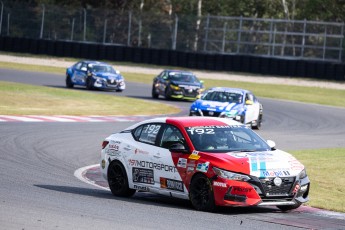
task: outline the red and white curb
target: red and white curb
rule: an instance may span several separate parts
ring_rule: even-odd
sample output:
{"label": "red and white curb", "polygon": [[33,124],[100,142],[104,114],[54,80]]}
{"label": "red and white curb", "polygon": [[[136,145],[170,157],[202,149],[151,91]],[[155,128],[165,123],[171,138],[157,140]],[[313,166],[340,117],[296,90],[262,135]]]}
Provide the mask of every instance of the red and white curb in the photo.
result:
{"label": "red and white curb", "polygon": [[148,118],[148,116],[78,116],[58,115],[49,116],[35,115],[21,115],[17,116],[7,115],[0,115],[0,122],[123,122],[140,121]]}

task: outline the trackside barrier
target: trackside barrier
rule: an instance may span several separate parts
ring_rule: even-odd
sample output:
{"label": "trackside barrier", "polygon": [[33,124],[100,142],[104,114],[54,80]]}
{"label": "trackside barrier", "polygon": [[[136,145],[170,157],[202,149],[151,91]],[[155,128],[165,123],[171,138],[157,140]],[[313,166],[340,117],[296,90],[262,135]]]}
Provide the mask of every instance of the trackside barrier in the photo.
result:
{"label": "trackside barrier", "polygon": [[340,81],[345,83],[345,67],[344,63],[292,59],[285,59],[244,55],[237,55],[189,52],[177,51],[161,49],[152,49],[146,48],[121,46],[109,44],[87,43],[67,41],[24,38],[0,36],[0,51],[48,55],[62,57],[71,57],[83,59],[89,59],[139,63],[189,68],[194,69],[210,70],[240,72],[244,72],[256,74],[293,77],[300,77]]}

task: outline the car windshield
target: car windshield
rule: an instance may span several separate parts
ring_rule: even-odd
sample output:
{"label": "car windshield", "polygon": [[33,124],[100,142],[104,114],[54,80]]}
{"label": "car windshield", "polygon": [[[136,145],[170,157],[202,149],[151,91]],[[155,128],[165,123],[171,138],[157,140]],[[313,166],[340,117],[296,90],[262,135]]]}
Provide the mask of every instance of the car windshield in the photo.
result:
{"label": "car windshield", "polygon": [[99,72],[112,73],[116,73],[114,69],[113,68],[113,67],[105,65],[92,65],[91,67],[91,71],[94,72]]}
{"label": "car windshield", "polygon": [[201,99],[203,100],[214,101],[222,102],[237,103],[242,103],[242,99],[243,95],[237,92],[233,92],[217,91],[208,91],[203,95]]}
{"label": "car windshield", "polygon": [[196,77],[196,76],[191,73],[187,72],[170,72],[169,75],[169,79],[173,81],[178,81],[192,83],[199,83],[199,81]]}
{"label": "car windshield", "polygon": [[248,127],[241,125],[235,125],[231,126],[206,126],[190,127],[186,127],[186,130],[194,146],[197,151],[210,152],[218,153],[231,152],[241,152],[262,151],[266,151],[270,150],[269,145],[258,135]]}

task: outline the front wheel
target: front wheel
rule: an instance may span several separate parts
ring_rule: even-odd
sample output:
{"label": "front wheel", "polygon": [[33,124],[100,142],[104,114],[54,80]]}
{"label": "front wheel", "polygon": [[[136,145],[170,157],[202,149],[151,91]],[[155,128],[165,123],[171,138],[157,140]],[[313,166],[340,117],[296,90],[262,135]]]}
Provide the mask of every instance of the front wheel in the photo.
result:
{"label": "front wheel", "polygon": [[262,114],[259,114],[258,119],[257,117],[256,125],[252,126],[253,129],[259,130],[261,128],[262,118]]}
{"label": "front wheel", "polygon": [[73,88],[74,84],[73,84],[71,79],[69,75],[67,75],[66,78],[66,87],[69,88]]}
{"label": "front wheel", "polygon": [[152,88],[152,98],[153,98],[157,99],[159,96],[159,95],[156,91],[155,87],[153,85]]}
{"label": "front wheel", "polygon": [[125,197],[129,197],[133,195],[137,191],[133,189],[130,189],[128,183],[128,178],[125,169],[121,163],[117,161],[115,161],[109,165],[108,172],[108,177],[107,175],[109,187],[113,195],[118,196]]}
{"label": "front wheel", "polygon": [[202,174],[198,174],[193,178],[191,183],[190,186],[189,198],[194,208],[199,211],[214,211],[215,209],[214,195],[212,189],[210,180],[204,175]]}
{"label": "front wheel", "polygon": [[91,77],[88,77],[86,80],[86,88],[89,90],[93,90],[94,86],[93,88],[93,83]]}

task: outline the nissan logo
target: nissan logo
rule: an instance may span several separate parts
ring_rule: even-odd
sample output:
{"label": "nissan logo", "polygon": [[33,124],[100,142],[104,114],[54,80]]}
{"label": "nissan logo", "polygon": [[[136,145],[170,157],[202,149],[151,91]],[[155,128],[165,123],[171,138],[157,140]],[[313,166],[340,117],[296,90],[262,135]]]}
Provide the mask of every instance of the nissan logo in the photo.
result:
{"label": "nissan logo", "polygon": [[276,186],[281,186],[282,182],[282,179],[278,177],[276,177],[276,179],[275,177],[273,181]]}

